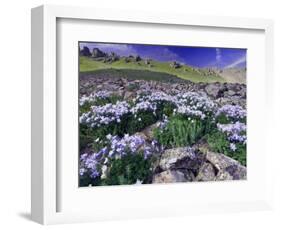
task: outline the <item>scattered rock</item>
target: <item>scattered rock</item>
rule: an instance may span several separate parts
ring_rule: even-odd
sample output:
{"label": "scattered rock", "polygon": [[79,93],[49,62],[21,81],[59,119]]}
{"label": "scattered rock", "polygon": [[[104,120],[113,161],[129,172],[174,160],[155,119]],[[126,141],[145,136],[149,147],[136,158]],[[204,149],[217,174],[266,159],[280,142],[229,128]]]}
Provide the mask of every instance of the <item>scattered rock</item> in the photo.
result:
{"label": "scattered rock", "polygon": [[222,106],[227,104],[238,105],[243,106],[241,107],[246,108],[246,99],[242,98],[238,96],[235,96],[231,97],[222,97],[215,100],[216,103],[220,106]]}
{"label": "scattered rock", "polygon": [[131,98],[135,95],[134,92],[128,91],[126,91],[124,95],[124,99],[126,100]]}
{"label": "scattered rock", "polygon": [[151,60],[150,59],[146,59],[144,62],[145,65],[147,65],[151,64]]}
{"label": "scattered rock", "polygon": [[246,175],[247,171],[245,167],[235,160],[226,156],[223,154],[210,152],[208,149],[203,150],[202,148],[198,149],[199,147],[194,146],[193,148],[176,148],[165,150],[162,154],[159,161],[157,167],[155,167],[155,173],[162,178],[162,177],[166,176],[165,172],[162,176],[161,172],[176,171],[181,173],[184,175],[185,181],[208,181],[231,180],[241,180],[246,179]]}
{"label": "scattered rock", "polygon": [[110,54],[106,54],[105,59],[104,57],[104,62],[107,63],[111,63],[119,60],[119,57],[116,53],[112,52]]}
{"label": "scattered rock", "polygon": [[206,93],[211,97],[214,98],[218,98],[222,96],[221,94],[222,92],[222,88],[220,84],[207,84],[205,88]]}
{"label": "scattered rock", "polygon": [[224,181],[233,180],[233,178],[228,172],[224,171],[219,171],[215,179],[215,181]]}
{"label": "scattered rock", "polygon": [[215,180],[216,176],[216,173],[214,167],[213,168],[212,164],[208,163],[205,162],[200,169],[198,174],[196,178],[194,179],[197,181],[211,181]]}
{"label": "scattered rock", "polygon": [[91,56],[91,54],[89,48],[86,46],[85,45],[81,51],[80,49],[80,55],[83,56],[89,56],[87,57]]}
{"label": "scattered rock", "polygon": [[230,97],[235,95],[236,93],[236,92],[232,90],[227,90],[229,91],[225,91],[224,96],[226,97]]}
{"label": "scattered rock", "polygon": [[247,171],[246,167],[242,165],[237,161],[231,158],[219,153],[207,152],[206,156],[206,160],[210,162],[217,170],[218,171],[216,180],[239,180],[246,179]]}
{"label": "scattered rock", "polygon": [[135,58],[135,61],[138,62],[142,60],[140,56],[138,54]]}
{"label": "scattered rock", "polygon": [[197,175],[200,168],[204,161],[204,155],[199,152],[193,151],[195,150],[189,147],[178,147],[180,148],[176,148],[165,150],[161,156],[160,163],[159,161],[159,166],[162,170],[175,169],[183,169],[192,171],[194,175]]}
{"label": "scattered rock", "polygon": [[160,122],[158,122],[154,124],[145,128],[142,132],[149,140],[152,140],[153,138],[153,130],[158,127],[159,127]]}
{"label": "scattered rock", "polygon": [[208,95],[214,97],[212,98],[217,98],[219,94],[220,89],[217,85],[213,84],[208,84],[207,86],[206,84],[205,90]]}
{"label": "scattered rock", "polygon": [[105,55],[107,54],[101,51],[101,50],[97,48],[93,48],[92,55],[93,58],[98,58],[107,56]]}
{"label": "scattered rock", "polygon": [[175,61],[171,63],[170,66],[172,68],[176,69],[181,67],[181,64]]}
{"label": "scattered rock", "polygon": [[182,182],[186,182],[187,180],[185,176],[182,172],[175,170],[166,170],[168,171],[164,171],[153,176],[152,183],[167,183]]}

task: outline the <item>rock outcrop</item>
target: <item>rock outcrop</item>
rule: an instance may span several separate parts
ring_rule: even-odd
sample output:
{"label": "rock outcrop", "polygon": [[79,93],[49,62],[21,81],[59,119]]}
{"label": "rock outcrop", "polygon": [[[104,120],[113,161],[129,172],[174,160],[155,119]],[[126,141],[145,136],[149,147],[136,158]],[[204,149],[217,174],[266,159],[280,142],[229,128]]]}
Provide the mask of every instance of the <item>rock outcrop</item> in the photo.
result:
{"label": "rock outcrop", "polygon": [[93,58],[97,58],[106,57],[106,53],[102,52],[100,49],[96,48],[94,48],[92,52],[92,56]]}
{"label": "rock outcrop", "polygon": [[90,49],[86,46],[85,45],[82,49],[81,51],[80,49],[80,55],[83,56],[87,56],[87,57],[91,56],[91,54]]}
{"label": "rock outcrop", "polygon": [[217,172],[217,175],[215,180],[239,180],[246,179],[247,172],[246,167],[241,165],[240,163],[233,159],[224,155],[225,154],[215,153],[208,151],[206,154],[206,160],[212,164],[215,168]]}
{"label": "rock outcrop", "polygon": [[246,167],[242,165],[237,161],[222,154],[208,151],[204,153],[195,147],[191,148],[189,147],[185,148],[181,147],[179,148],[167,149],[162,153],[155,169],[155,173],[152,180],[153,183],[166,183],[175,182],[198,181],[209,181],[232,180],[245,180],[247,177],[247,172]]}
{"label": "rock outcrop", "polygon": [[176,170],[167,170],[153,176],[152,184],[153,183],[167,183],[182,182],[186,182],[188,181],[184,174],[184,173],[181,172]]}
{"label": "rock outcrop", "polygon": [[181,67],[181,64],[175,61],[171,63],[170,66],[172,68],[177,69]]}
{"label": "rock outcrop", "polygon": [[[106,76],[91,74],[92,75],[83,74],[80,78],[80,92],[83,92],[83,94],[89,94],[93,92],[93,86],[97,87],[98,86],[100,90],[113,90],[120,91],[121,94],[126,95],[126,99],[136,95],[139,90],[146,91],[162,91],[168,93],[172,93],[176,94],[183,91],[200,92],[206,93],[208,97],[212,99],[220,105],[230,104],[239,105],[245,108],[246,106],[246,85],[242,84],[234,83],[195,83],[175,78],[176,83],[172,83],[140,80],[132,80],[120,77],[115,77],[113,80],[110,76]],[[113,62],[119,58],[113,54],[102,59],[106,62]],[[137,87],[130,87],[133,85],[137,85]]]}

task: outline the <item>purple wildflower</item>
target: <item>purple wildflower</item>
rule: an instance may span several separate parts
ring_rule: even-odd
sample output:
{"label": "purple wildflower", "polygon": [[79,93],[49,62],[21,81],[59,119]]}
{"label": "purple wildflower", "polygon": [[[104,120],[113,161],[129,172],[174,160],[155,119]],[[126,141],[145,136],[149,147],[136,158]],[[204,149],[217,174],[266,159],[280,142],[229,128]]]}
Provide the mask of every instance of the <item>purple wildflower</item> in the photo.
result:
{"label": "purple wildflower", "polygon": [[242,106],[236,105],[231,105],[227,104],[218,109],[217,114],[216,112],[216,117],[221,116],[219,115],[224,115],[229,118],[236,119],[242,119],[246,117],[246,110],[241,107]]}

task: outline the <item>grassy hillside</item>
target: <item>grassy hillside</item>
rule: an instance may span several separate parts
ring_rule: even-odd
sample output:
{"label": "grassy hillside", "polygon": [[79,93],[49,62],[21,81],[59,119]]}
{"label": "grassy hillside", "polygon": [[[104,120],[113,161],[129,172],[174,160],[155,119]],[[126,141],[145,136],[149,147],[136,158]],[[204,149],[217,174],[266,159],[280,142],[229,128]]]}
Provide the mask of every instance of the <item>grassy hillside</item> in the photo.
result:
{"label": "grassy hillside", "polygon": [[[97,61],[91,58],[85,57],[80,57],[80,73],[87,73],[91,72],[93,73],[98,70],[99,74],[102,74],[105,70],[114,69],[121,70],[118,72],[110,70],[114,73],[122,74],[122,70],[126,76],[130,76],[132,74],[136,75],[138,71],[142,71],[138,75],[145,75],[147,79],[152,72],[159,73],[165,73],[169,75],[169,77],[178,77],[185,80],[189,80],[195,82],[226,82],[221,76],[217,75],[211,75],[205,76],[203,72],[207,70],[200,70],[191,68],[190,66],[184,65],[177,69],[170,67],[170,63],[166,62],[151,61],[149,66],[143,60],[138,62],[125,62],[125,58],[121,58],[121,59],[112,63],[105,63],[101,61]],[[157,75],[158,79],[160,76],[158,73]],[[149,79],[153,78],[152,74]],[[133,69],[135,71],[129,71]]]}
{"label": "grassy hillside", "polygon": [[220,75],[228,82],[233,83],[237,83],[235,82],[246,84],[246,69],[244,68],[229,68],[221,71]]}
{"label": "grassy hillside", "polygon": [[183,83],[187,81],[174,75],[169,74],[162,72],[154,72],[147,70],[124,69],[111,68],[107,68],[109,69],[99,69],[92,71],[80,72],[80,78],[81,76],[84,80],[85,79],[97,76],[101,78],[103,77],[107,78],[109,76],[113,78],[115,77],[118,78],[126,78],[132,80],[150,80],[163,82],[170,83]]}

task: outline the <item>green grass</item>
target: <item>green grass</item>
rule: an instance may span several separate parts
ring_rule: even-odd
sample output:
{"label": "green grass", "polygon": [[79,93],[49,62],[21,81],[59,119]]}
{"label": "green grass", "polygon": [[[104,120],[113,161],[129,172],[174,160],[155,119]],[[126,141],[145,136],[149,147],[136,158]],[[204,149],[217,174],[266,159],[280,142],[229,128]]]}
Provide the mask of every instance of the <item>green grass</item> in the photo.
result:
{"label": "green grass", "polygon": [[98,69],[93,71],[81,72],[80,73],[80,77],[83,77],[87,78],[88,77],[92,78],[93,77],[97,77],[101,78],[103,77],[107,78],[109,76],[112,78],[126,78],[132,80],[149,80],[165,82],[172,83],[182,83],[187,81],[177,77],[177,76],[165,73],[158,72],[154,72],[147,70],[124,69],[119,69],[109,68],[107,69]]}
{"label": "green grass", "polygon": [[237,148],[235,151],[235,152],[230,149],[230,143],[227,139],[226,135],[218,131],[214,130],[212,130],[214,131],[206,135],[206,139],[209,146],[211,150],[216,152],[223,153],[223,154],[236,160],[242,164],[242,165],[247,166],[246,147],[247,146],[240,143],[237,143],[235,144]]}
{"label": "green grass", "polygon": [[184,117],[180,116],[171,117],[167,125],[164,129],[158,128],[154,129],[154,137],[160,144],[169,148],[182,147],[191,145],[195,143],[201,138],[208,132],[210,128],[210,124],[208,120],[204,121],[197,119],[193,119],[189,120]]}
{"label": "green grass", "polygon": [[[124,58],[121,59],[112,63],[105,63],[101,61],[97,61],[91,58],[85,57],[80,57],[80,73],[87,73],[94,72],[98,70],[101,72],[105,70],[112,69],[116,69],[124,71],[128,74],[128,73],[132,73],[136,74],[137,71],[147,71],[151,74],[161,73],[165,73],[170,75],[170,77],[177,77],[181,79],[188,80],[195,82],[226,82],[221,76],[216,75],[204,76],[204,70],[193,70],[190,66],[184,65],[177,69],[170,67],[170,62],[164,62],[152,61],[150,62],[152,66],[145,64],[143,60],[139,62],[132,62],[126,63]],[[133,70],[136,72],[129,72],[129,70]]]}
{"label": "green grass", "polygon": [[136,154],[130,154],[126,155],[120,159],[115,159],[111,160],[111,166],[108,174],[106,179],[100,184],[103,185],[122,185],[134,184],[139,180],[143,182],[144,184],[146,183],[150,183],[149,180],[152,176],[152,169],[151,171],[152,163],[153,159],[151,158],[145,159],[142,153],[138,153]]}

